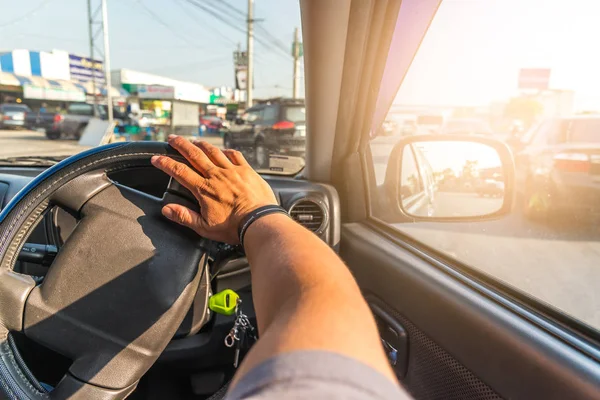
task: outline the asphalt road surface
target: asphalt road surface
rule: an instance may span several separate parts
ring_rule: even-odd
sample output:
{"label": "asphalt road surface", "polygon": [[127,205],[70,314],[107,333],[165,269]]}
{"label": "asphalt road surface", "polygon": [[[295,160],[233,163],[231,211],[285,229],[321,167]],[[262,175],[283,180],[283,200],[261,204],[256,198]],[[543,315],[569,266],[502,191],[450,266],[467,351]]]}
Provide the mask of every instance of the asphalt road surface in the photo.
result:
{"label": "asphalt road surface", "polygon": [[[26,156],[58,156],[75,154],[91,147],[88,146],[81,146],[74,140],[59,140],[53,141],[46,139],[45,134],[41,132],[26,130],[0,130],[0,158]],[[222,139],[219,137],[211,136],[200,138],[220,147],[222,146]]]}
{"label": "asphalt road surface", "polygon": [[442,192],[437,192],[434,198],[433,207],[433,217],[468,217],[485,215],[497,212],[502,206],[503,202],[503,198],[482,197],[475,193],[464,193]]}
{"label": "asphalt road surface", "polygon": [[[479,222],[445,223],[422,222],[411,224],[395,224],[396,228],[426,244],[470,266],[486,273],[543,301],[600,330],[600,225],[597,217],[591,216],[585,221],[556,220],[551,223],[533,222],[524,218],[521,208],[518,204],[511,214],[493,221]],[[383,184],[389,154],[400,137],[383,137],[372,140],[371,148],[377,184]],[[443,195],[443,213],[463,213],[470,207],[475,207],[474,200],[459,201],[456,195]],[[442,201],[437,193],[437,202]]]}
{"label": "asphalt road surface", "polygon": [[73,155],[90,147],[79,146],[76,141],[68,140],[53,141],[47,140],[44,133],[35,131],[19,130],[0,130],[0,158],[37,155],[35,156],[50,156]]}

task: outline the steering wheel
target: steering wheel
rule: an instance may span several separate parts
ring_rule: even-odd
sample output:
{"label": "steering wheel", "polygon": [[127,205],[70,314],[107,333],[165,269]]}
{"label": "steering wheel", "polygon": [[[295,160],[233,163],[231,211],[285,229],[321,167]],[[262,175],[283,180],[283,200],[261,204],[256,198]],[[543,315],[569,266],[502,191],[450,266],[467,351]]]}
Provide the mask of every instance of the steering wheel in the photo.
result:
{"label": "steering wheel", "polygon": [[[69,158],[43,172],[21,191],[0,214],[0,390],[10,399],[68,398],[97,399],[122,399],[134,390],[140,378],[153,364],[172,338],[190,308],[198,287],[206,255],[203,240],[194,233],[167,220],[161,214],[162,200],[113,182],[106,175],[112,171],[149,166],[152,155],[167,155],[186,162],[177,152],[165,143],[118,143],[89,150]],[[14,272],[15,260],[29,233],[47,210],[56,204],[79,218],[78,224],[58,254],[42,283],[37,285],[33,277]],[[30,373],[16,349],[10,332],[21,332],[29,338],[73,360],[70,369],[53,391],[47,392]]]}

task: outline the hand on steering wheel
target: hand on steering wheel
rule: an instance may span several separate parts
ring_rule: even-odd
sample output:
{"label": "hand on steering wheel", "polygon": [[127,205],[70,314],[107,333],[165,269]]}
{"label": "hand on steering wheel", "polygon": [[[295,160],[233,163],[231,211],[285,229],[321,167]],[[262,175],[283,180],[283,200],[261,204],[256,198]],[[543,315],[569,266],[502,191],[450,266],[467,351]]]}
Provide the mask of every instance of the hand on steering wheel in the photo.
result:
{"label": "hand on steering wheel", "polygon": [[239,244],[238,227],[243,218],[252,211],[260,207],[277,203],[272,189],[252,168],[238,150],[222,150],[208,143],[200,141],[193,144],[179,136],[171,135],[168,140],[170,145],[183,155],[194,169],[185,164],[164,156],[156,156],[152,158],[152,164],[174,178],[191,192],[200,203],[200,214],[179,204],[167,204],[162,211],[167,218],[192,229],[202,236],[215,241],[235,244]]}

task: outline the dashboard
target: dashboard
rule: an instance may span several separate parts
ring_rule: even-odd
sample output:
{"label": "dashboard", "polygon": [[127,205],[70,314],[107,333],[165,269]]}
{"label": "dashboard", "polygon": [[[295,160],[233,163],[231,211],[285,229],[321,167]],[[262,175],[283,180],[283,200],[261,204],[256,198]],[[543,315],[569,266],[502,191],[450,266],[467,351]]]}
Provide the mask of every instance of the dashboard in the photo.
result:
{"label": "dashboard", "polygon": [[[307,182],[299,179],[268,175],[264,177],[274,191],[280,205],[288,211],[291,218],[314,233],[337,252],[339,246],[340,232],[339,197],[332,186]],[[55,246],[58,250],[67,239],[77,224],[77,217],[55,207],[50,209],[40,223],[34,230],[27,242],[33,244]],[[113,181],[159,198],[162,197],[169,183],[169,176],[152,167],[142,167],[113,172],[108,176]],[[0,209],[4,208],[17,193],[45,168],[35,167],[0,167]],[[43,276],[48,267],[34,263],[21,261],[14,268],[18,271],[37,276]],[[228,272],[227,267],[223,272]]]}

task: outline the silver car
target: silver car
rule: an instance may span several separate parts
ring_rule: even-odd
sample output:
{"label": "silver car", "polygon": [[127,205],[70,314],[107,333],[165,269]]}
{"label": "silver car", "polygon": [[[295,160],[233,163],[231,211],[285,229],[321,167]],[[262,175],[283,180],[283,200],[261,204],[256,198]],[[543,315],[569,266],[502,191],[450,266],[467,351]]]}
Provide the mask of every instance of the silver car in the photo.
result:
{"label": "silver car", "polygon": [[16,104],[2,104],[0,107],[0,129],[15,128],[23,128],[25,125],[26,114],[32,110],[26,105]]}

